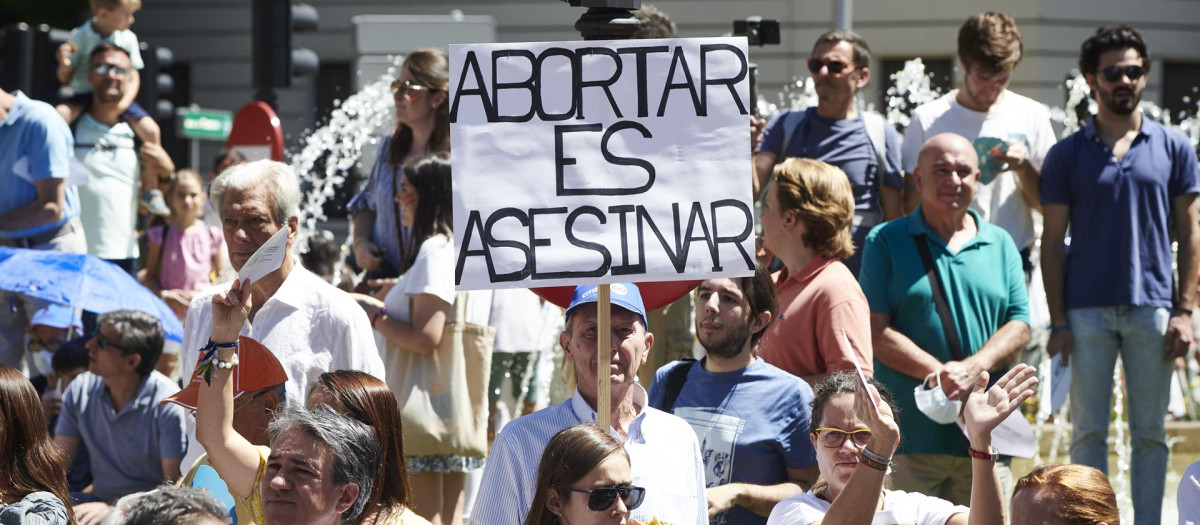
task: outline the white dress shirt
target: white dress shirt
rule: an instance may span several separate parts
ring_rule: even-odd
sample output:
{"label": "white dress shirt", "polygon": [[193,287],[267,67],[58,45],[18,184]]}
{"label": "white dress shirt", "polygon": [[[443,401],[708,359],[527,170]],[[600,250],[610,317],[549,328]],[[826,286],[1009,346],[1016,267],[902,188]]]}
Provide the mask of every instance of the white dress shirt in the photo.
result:
{"label": "white dress shirt", "polygon": [[[624,447],[630,458],[633,484],[647,489],[645,499],[640,507],[631,513],[631,518],[646,523],[653,517],[674,525],[708,525],[705,493],[704,466],[696,436],[685,420],[646,405],[646,391],[634,383],[633,400],[639,412],[630,425]],[[558,431],[582,423],[595,423],[596,413],[577,391],[570,399],[511,422],[505,426],[496,438],[486,464],[480,490],[470,516],[470,525],[521,525],[529,512],[536,489],[537,470],[546,444]],[[609,430],[617,438],[616,430]]]}
{"label": "white dress shirt", "polygon": [[[303,405],[310,386],[321,373],[338,370],[360,370],[383,380],[384,368],[368,318],[363,310],[350,295],[336,288],[304,268],[297,262],[278,290],[266,301],[255,315],[253,325],[247,321],[240,333],[265,345],[278,358],[289,378],[286,387],[287,402]],[[200,351],[208,342],[212,328],[212,298],[219,293],[228,290],[232,283],[225,283],[197,293],[190,304],[184,327],[181,366],[185,381],[190,380]],[[189,420],[190,451],[183,465],[189,465],[204,452],[194,438],[194,421]]]}

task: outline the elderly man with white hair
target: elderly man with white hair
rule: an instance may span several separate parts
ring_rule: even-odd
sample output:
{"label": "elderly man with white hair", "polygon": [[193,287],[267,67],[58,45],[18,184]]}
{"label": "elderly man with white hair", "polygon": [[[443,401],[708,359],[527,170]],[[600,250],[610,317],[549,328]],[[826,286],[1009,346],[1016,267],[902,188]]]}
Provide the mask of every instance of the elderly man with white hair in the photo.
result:
{"label": "elderly man with white hair", "polygon": [[[309,385],[321,373],[334,370],[359,370],[383,379],[384,369],[367,316],[351,297],[302,267],[291,252],[298,235],[298,216],[301,193],[296,175],[285,164],[264,160],[232,166],[211,182],[210,200],[220,215],[232,267],[239,272],[259,248],[281,229],[288,229],[286,245],[289,254],[280,267],[252,284],[253,307],[241,334],[259,341],[272,350],[288,374],[286,393],[288,399],[305,399]],[[207,345],[212,326],[212,301],[214,296],[229,289],[230,282],[200,292],[193,298],[186,317],[181,360],[185,379],[192,376],[201,349]],[[189,449],[189,458],[200,456],[199,445]]]}

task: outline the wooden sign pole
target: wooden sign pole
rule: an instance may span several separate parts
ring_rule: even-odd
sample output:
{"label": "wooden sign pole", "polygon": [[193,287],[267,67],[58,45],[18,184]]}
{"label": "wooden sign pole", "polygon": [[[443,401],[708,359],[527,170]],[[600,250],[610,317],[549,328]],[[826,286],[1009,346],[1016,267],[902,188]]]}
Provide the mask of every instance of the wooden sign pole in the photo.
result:
{"label": "wooden sign pole", "polygon": [[597,344],[597,372],[596,376],[597,386],[597,425],[602,429],[608,432],[611,427],[611,374],[610,370],[611,356],[610,285],[601,283],[598,287],[597,308],[597,329],[598,333]]}

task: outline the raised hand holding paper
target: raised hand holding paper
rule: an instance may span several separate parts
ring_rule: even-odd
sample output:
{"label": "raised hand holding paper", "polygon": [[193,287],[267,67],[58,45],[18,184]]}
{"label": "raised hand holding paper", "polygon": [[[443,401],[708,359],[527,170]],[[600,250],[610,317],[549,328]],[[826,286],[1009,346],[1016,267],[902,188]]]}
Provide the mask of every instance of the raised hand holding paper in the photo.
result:
{"label": "raised hand holding paper", "polygon": [[881,402],[878,392],[869,387],[869,383],[864,373],[862,372],[861,367],[858,361],[857,354],[853,351],[853,347],[848,338],[845,329],[841,329],[842,338],[850,353],[854,360],[855,369],[862,388],[866,389],[870,393],[873,404],[874,403],[877,408]]}
{"label": "raised hand holding paper", "polygon": [[252,255],[238,273],[238,281],[243,282],[248,282],[252,284],[272,272],[281,267],[287,255],[287,239],[290,228],[284,227],[277,232]]}

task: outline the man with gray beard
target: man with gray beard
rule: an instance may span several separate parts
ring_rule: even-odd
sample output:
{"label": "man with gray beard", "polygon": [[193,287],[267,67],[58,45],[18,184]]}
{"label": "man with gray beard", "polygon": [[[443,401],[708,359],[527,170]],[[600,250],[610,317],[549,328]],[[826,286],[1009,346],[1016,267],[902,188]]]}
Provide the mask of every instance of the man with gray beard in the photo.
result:
{"label": "man with gray beard", "polygon": [[809,489],[817,476],[814,447],[808,436],[812,390],[806,382],[756,357],[753,349],[777,312],[776,290],[766,270],[758,266],[753,277],[705,280],[695,295],[695,328],[706,355],[702,360],[680,360],[659,368],[649,391],[649,405],[684,418],[692,427],[700,441],[705,464],[709,518],[712,525],[765,525],[771,510],[780,500]]}

